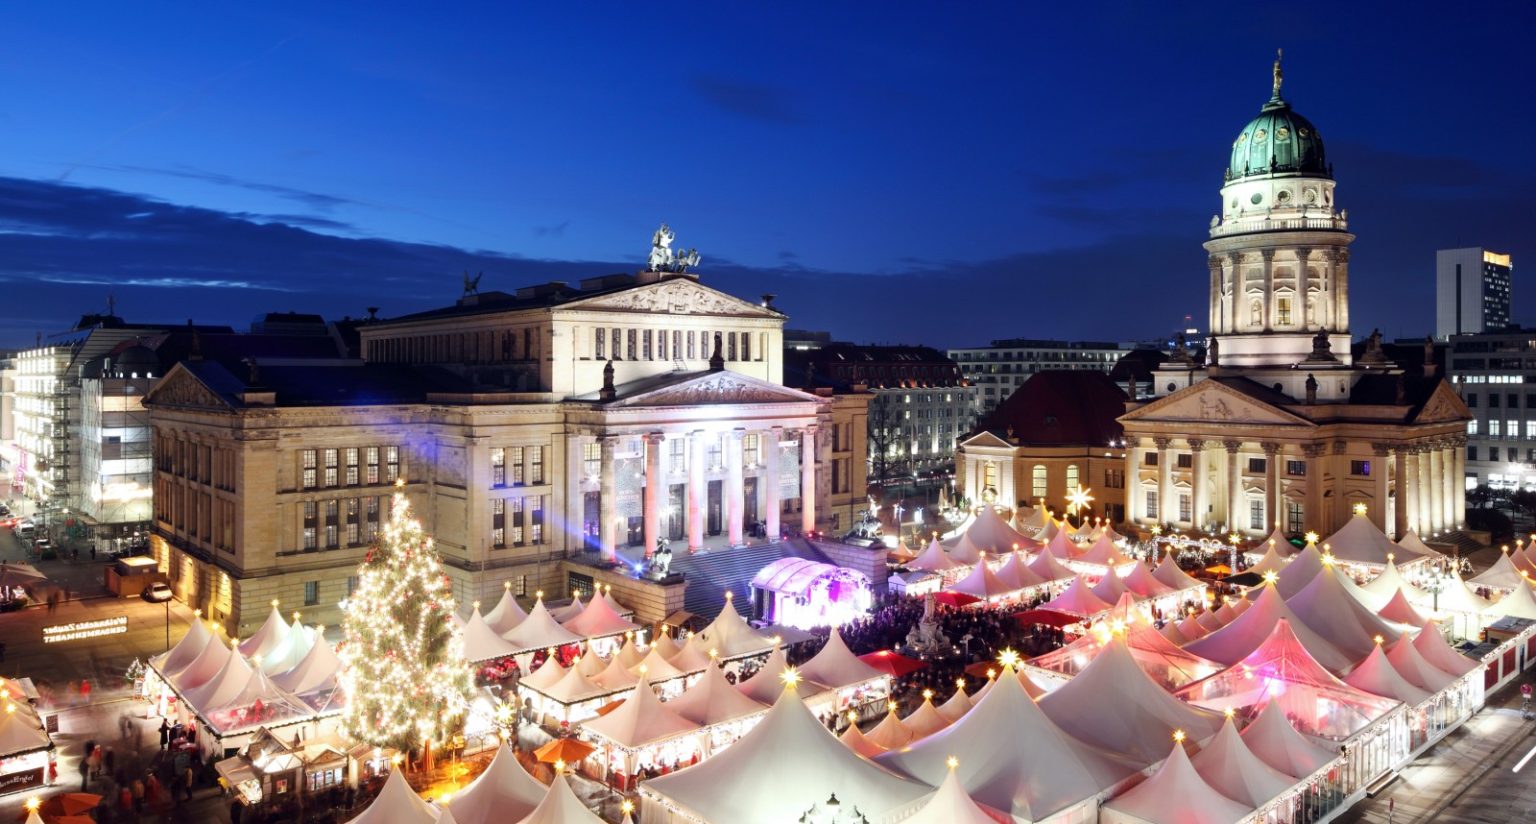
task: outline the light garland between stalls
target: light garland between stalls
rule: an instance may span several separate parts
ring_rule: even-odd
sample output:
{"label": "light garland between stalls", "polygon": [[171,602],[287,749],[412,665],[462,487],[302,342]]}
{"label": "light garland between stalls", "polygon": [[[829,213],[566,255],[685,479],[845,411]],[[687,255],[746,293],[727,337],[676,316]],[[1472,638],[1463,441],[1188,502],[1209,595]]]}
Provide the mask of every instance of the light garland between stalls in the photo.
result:
{"label": "light garland between stalls", "polygon": [[467,713],[472,692],[471,671],[464,657],[462,633],[450,618],[456,609],[449,580],[443,572],[432,540],[410,514],[410,504],[398,480],[389,518],[378,543],[358,568],[358,585],[344,607],[343,640],[337,651],[341,666],[340,681],[348,698],[342,722],[351,738],[371,745],[409,751],[426,741],[441,742],[449,740]]}

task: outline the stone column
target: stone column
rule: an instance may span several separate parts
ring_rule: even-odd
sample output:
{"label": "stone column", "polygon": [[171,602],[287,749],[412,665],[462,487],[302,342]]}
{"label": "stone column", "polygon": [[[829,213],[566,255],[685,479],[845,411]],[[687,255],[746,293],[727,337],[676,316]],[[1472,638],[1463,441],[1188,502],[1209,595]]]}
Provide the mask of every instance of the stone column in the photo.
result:
{"label": "stone column", "polygon": [[728,526],[728,540],[731,546],[743,545],[744,492],[742,454],[742,440],[745,430],[741,428],[735,428],[726,433],[724,445],[724,461],[727,475],[725,485],[726,507]]}
{"label": "stone column", "polygon": [[1347,331],[1349,326],[1348,301],[1348,271],[1349,251],[1345,249],[1337,249],[1334,254],[1334,285],[1336,322],[1337,326],[1334,331]]}
{"label": "stone column", "polygon": [[1241,254],[1227,253],[1225,263],[1225,269],[1228,275],[1231,290],[1225,305],[1227,330],[1230,334],[1243,332],[1245,323],[1243,319],[1246,308],[1243,304],[1245,297],[1243,293],[1244,279]]}
{"label": "stone column", "polygon": [[1427,447],[1422,444],[1414,444],[1414,459],[1417,465],[1416,489],[1417,515],[1417,528],[1421,537],[1426,537],[1432,534],[1434,530],[1433,506],[1430,491],[1433,485],[1433,479],[1430,471]]}
{"label": "stone column", "polygon": [[1139,523],[1143,516],[1144,500],[1138,471],[1139,463],[1140,447],[1134,443],[1129,443],[1126,448],[1124,457],[1125,463],[1124,471],[1126,504],[1126,520],[1130,523]]}
{"label": "stone column", "polygon": [[1226,519],[1229,530],[1239,530],[1241,526],[1242,479],[1239,452],[1242,446],[1241,441],[1227,440],[1222,443],[1227,455],[1227,470]]}
{"label": "stone column", "polygon": [[1283,457],[1280,443],[1265,442],[1261,444],[1265,454],[1266,466],[1266,479],[1265,490],[1267,526],[1271,529],[1280,527],[1283,510],[1283,496],[1281,468]]}
{"label": "stone column", "polygon": [[1337,440],[1333,442],[1332,452],[1334,487],[1332,520],[1325,536],[1345,525],[1352,515],[1349,506],[1347,494],[1351,467],[1348,441]]}
{"label": "stone column", "polygon": [[1261,250],[1263,265],[1264,302],[1263,325],[1263,331],[1272,331],[1275,317],[1275,293],[1273,277],[1273,270],[1274,250],[1270,249]]}
{"label": "stone column", "polygon": [[1436,443],[1432,442],[1425,445],[1423,457],[1427,470],[1428,515],[1427,519],[1434,533],[1440,532],[1444,526],[1441,498],[1443,489],[1442,474],[1442,467],[1438,458],[1438,449]]}
{"label": "stone column", "polygon": [[1405,531],[1413,531],[1421,536],[1423,532],[1420,522],[1421,510],[1419,499],[1419,464],[1416,446],[1410,444],[1399,447],[1399,453],[1402,457],[1405,478],[1404,483],[1405,493],[1399,501],[1399,505],[1404,508],[1406,520]]}
{"label": "stone column", "polygon": [[1203,452],[1205,441],[1198,439],[1188,439],[1191,455],[1192,522],[1197,528],[1203,524],[1207,510],[1206,503],[1208,492],[1206,488],[1206,473],[1203,464]]}
{"label": "stone column", "polygon": [[1176,509],[1170,510],[1172,489],[1171,470],[1171,456],[1168,449],[1172,439],[1164,437],[1153,438],[1158,452],[1159,479],[1158,488],[1158,508],[1157,523],[1172,523],[1177,519],[1170,516],[1170,511],[1176,516]]}
{"label": "stone column", "polygon": [[687,530],[689,551],[694,552],[702,548],[707,500],[707,485],[705,479],[706,431],[696,430],[688,435],[688,476],[687,487],[688,523]]}
{"label": "stone column", "polygon": [[764,431],[761,437],[762,443],[764,472],[760,475],[759,485],[762,489],[765,513],[764,518],[768,540],[777,541],[780,537],[781,498],[780,491],[780,443],[782,427],[776,426]]}
{"label": "stone column", "polygon": [[1374,443],[1373,451],[1372,471],[1375,501],[1370,510],[1370,519],[1379,528],[1386,532],[1390,526],[1386,520],[1386,512],[1389,493],[1389,458],[1391,446],[1385,443]]}
{"label": "stone column", "polygon": [[1440,442],[1441,448],[1439,452],[1439,456],[1442,466],[1442,504],[1444,529],[1448,531],[1456,529],[1459,523],[1456,518],[1455,507],[1455,482],[1456,478],[1455,465],[1455,454],[1456,448],[1452,439],[1448,438]]}
{"label": "stone column", "polygon": [[802,452],[801,457],[802,476],[801,481],[802,529],[806,534],[814,532],[816,525],[816,463],[817,459],[816,446],[817,425],[811,424],[803,429],[801,435]]}
{"label": "stone column", "polygon": [[1467,438],[1463,434],[1453,439],[1454,457],[1453,485],[1452,494],[1454,517],[1454,527],[1458,529],[1464,528],[1466,520],[1465,509],[1465,498],[1466,454]]}
{"label": "stone column", "polygon": [[600,480],[600,513],[599,536],[602,560],[611,561],[616,559],[618,541],[617,500],[615,469],[615,459],[616,437],[611,435],[601,435],[600,440],[601,455]]}
{"label": "stone column", "polygon": [[661,510],[667,503],[665,475],[662,465],[664,434],[657,432],[644,435],[645,461],[645,483],[643,497],[644,556],[650,559],[661,536]]}
{"label": "stone column", "polygon": [[1304,531],[1313,531],[1322,534],[1327,526],[1326,518],[1323,513],[1324,456],[1326,448],[1325,444],[1307,444],[1302,447],[1306,462],[1306,506],[1304,514]]}
{"label": "stone column", "polygon": [[1208,267],[1210,278],[1210,299],[1209,328],[1213,334],[1227,332],[1222,323],[1223,295],[1222,270],[1220,257],[1213,254],[1208,257]]}
{"label": "stone column", "polygon": [[[568,551],[574,554],[584,551],[586,544],[583,484],[585,480],[584,471],[584,446],[585,438],[579,434],[567,434],[565,468],[566,487],[565,494],[565,511],[566,523],[581,526],[580,530],[551,530],[546,532],[546,536],[550,536],[554,533],[565,532],[564,538],[555,538],[550,542],[555,543],[563,540]],[[576,542],[573,546],[571,541],[574,536]]]}
{"label": "stone column", "polygon": [[1407,450],[1399,445],[1394,448],[1393,454],[1395,466],[1394,487],[1395,491],[1394,510],[1394,539],[1401,539],[1409,529],[1410,519],[1409,507],[1408,460]]}

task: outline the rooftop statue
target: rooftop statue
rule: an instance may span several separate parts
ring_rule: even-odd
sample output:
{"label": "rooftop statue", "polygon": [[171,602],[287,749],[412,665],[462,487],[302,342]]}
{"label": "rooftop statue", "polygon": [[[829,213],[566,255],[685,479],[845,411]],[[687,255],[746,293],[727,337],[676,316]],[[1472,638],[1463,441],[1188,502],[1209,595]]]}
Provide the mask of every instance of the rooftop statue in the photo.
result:
{"label": "rooftop statue", "polygon": [[675,233],[667,224],[663,223],[653,235],[652,246],[648,259],[648,271],[656,272],[685,273],[692,267],[696,267],[701,260],[696,248],[675,252],[670,248],[675,239]]}

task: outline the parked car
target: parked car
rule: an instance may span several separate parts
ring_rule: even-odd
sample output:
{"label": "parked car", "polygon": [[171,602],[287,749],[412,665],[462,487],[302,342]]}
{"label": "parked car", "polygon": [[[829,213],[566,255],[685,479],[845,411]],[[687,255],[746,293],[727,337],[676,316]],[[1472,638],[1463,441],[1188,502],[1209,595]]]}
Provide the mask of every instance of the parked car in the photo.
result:
{"label": "parked car", "polygon": [[35,524],[29,519],[24,519],[17,523],[15,529],[15,533],[18,538],[25,539],[31,539],[35,533]]}
{"label": "parked car", "polygon": [[142,591],[141,595],[146,601],[155,602],[165,602],[170,600],[174,597],[171,588],[165,582],[155,582]]}

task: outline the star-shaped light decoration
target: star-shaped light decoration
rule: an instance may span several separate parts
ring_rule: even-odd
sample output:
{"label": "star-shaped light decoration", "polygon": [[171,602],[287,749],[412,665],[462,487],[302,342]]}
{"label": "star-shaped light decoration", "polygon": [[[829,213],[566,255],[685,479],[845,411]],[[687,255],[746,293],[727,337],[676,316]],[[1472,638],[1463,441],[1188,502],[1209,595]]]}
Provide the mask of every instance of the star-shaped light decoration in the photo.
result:
{"label": "star-shaped light decoration", "polygon": [[1314,531],[1310,531],[1305,534],[1305,541],[1310,544],[1314,544],[1318,541],[1320,536]]}
{"label": "star-shaped light decoration", "polygon": [[1353,507],[1354,514],[1359,515],[1363,515],[1367,514],[1368,508],[1364,502],[1357,502]]}
{"label": "star-shaped light decoration", "polygon": [[1076,489],[1069,492],[1067,496],[1068,505],[1067,510],[1068,515],[1076,515],[1081,511],[1089,509],[1091,503],[1094,499],[1091,495],[1091,490],[1086,488],[1079,484]]}
{"label": "star-shaped light decoration", "polygon": [[1021,660],[1019,653],[1011,649],[1003,649],[999,655],[998,660],[999,664],[1006,668],[1016,668]]}

